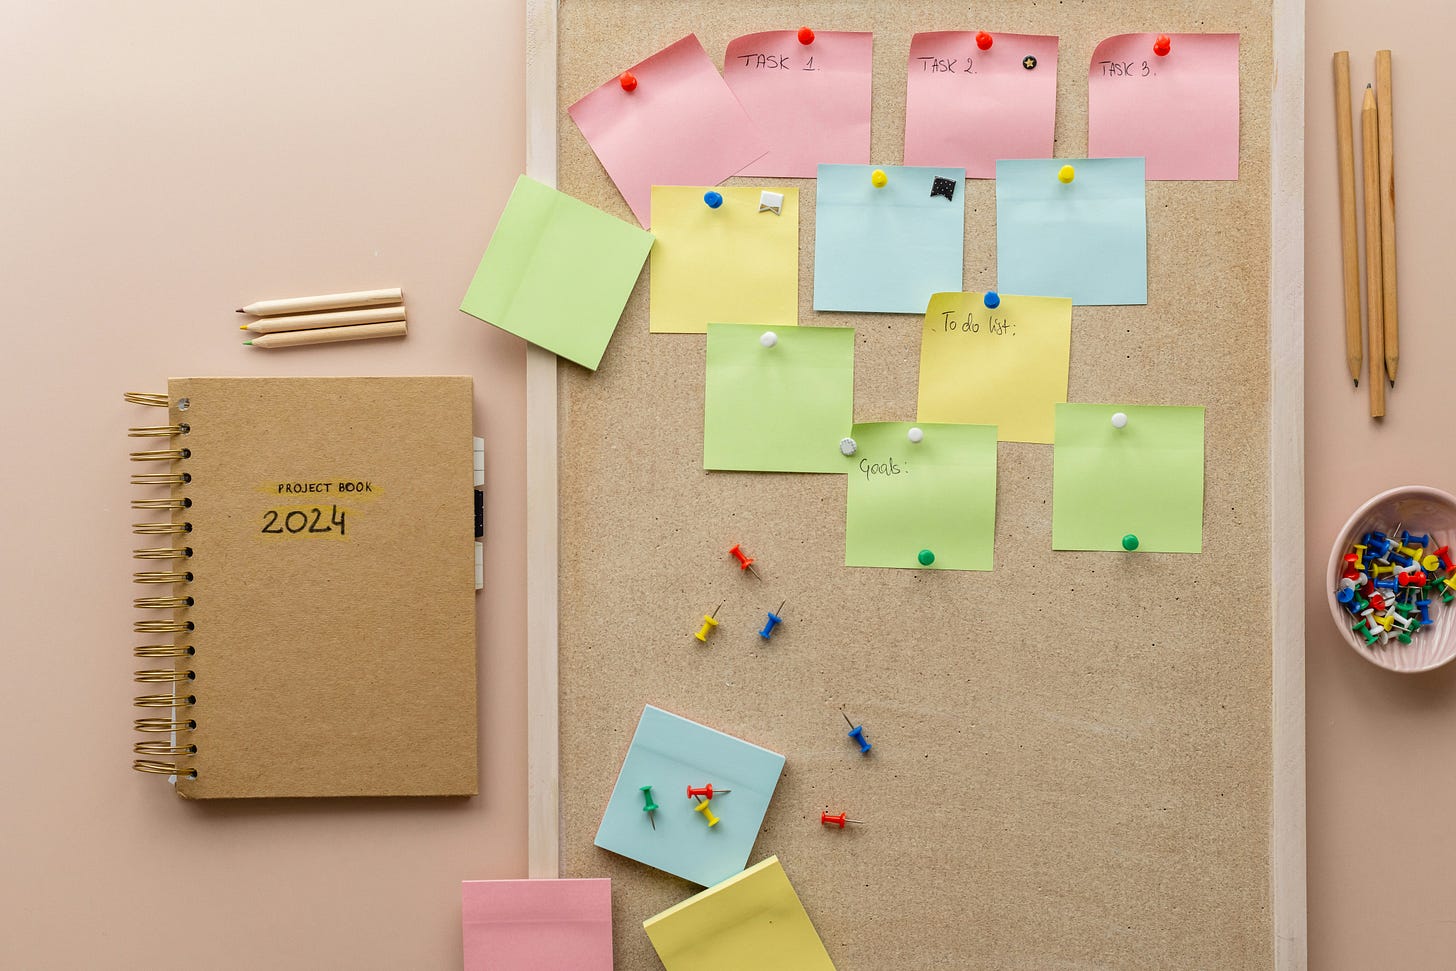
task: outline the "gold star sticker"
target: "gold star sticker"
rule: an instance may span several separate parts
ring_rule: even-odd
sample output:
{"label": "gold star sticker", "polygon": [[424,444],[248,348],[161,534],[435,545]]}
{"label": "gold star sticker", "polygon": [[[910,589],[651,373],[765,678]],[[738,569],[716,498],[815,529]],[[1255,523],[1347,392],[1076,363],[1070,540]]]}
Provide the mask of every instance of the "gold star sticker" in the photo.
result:
{"label": "gold star sticker", "polygon": [[1037,61],[1034,56],[1028,55],[1023,60],[1023,67],[1028,70],[1034,69],[1036,67]]}

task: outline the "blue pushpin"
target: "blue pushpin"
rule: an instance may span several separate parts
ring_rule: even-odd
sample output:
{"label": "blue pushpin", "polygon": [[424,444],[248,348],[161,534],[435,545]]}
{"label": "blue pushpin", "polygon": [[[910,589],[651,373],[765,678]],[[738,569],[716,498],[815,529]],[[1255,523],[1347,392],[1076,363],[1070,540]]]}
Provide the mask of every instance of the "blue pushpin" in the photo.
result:
{"label": "blue pushpin", "polygon": [[724,200],[722,194],[715,190],[709,190],[704,195],[703,200],[710,209],[717,209],[722,206]]}
{"label": "blue pushpin", "polygon": [[988,290],[985,294],[983,300],[985,308],[994,309],[998,307],[1001,301],[998,293],[993,290]]}
{"label": "blue pushpin", "polygon": [[1394,591],[1398,589],[1399,583],[1394,577],[1390,577],[1373,581],[1376,588]]}
{"label": "blue pushpin", "polygon": [[861,754],[866,754],[871,750],[872,746],[865,738],[862,726],[856,725],[842,712],[844,718],[851,728],[847,735],[859,745]]}
{"label": "blue pushpin", "polygon": [[1417,600],[1415,604],[1419,611],[1419,622],[1421,626],[1427,626],[1432,625],[1433,621],[1429,614],[1429,609],[1431,601],[1427,600]]}
{"label": "blue pushpin", "polygon": [[1340,589],[1336,596],[1338,602],[1342,604],[1349,604],[1353,603],[1354,597],[1354,589],[1346,587]]}
{"label": "blue pushpin", "polygon": [[1430,545],[1430,539],[1429,534],[1423,535],[1414,535],[1402,530],[1402,541],[1405,546],[1418,546],[1423,548]]}
{"label": "blue pushpin", "polygon": [[[767,613],[767,619],[766,623],[759,633],[760,637],[766,640],[770,639],[776,626],[783,622],[778,613],[771,611]],[[782,602],[778,610],[782,611],[785,602]]]}

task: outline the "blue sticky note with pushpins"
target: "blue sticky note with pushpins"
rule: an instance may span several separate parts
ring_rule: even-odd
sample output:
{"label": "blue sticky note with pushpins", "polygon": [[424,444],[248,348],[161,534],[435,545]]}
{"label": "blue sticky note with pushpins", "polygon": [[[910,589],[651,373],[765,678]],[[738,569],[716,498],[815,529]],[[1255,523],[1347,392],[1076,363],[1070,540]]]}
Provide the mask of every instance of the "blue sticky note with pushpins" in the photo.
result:
{"label": "blue sticky note with pushpins", "polygon": [[1139,158],[998,160],[996,166],[997,284],[1002,292],[1071,298],[1074,305],[1145,305],[1147,301],[1147,252],[1145,159]]}
{"label": "blue sticky note with pushpins", "polygon": [[[785,763],[784,756],[650,705],[644,708],[594,841],[595,845],[704,886],[717,884],[744,869]],[[700,799],[688,797],[687,788],[710,784],[719,792],[708,801],[711,814],[698,810]],[[657,804],[650,823],[644,811],[642,785],[650,785]]]}

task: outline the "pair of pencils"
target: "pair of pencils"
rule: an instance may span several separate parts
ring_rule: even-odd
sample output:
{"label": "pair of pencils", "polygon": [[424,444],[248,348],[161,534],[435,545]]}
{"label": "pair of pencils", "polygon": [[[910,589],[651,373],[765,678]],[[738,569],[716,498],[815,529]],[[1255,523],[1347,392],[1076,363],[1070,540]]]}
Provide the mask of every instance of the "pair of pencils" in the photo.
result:
{"label": "pair of pencils", "polygon": [[[1376,53],[1375,86],[1367,85],[1361,111],[1366,251],[1366,315],[1370,360],[1369,389],[1371,418],[1384,417],[1386,379],[1394,387],[1399,360],[1398,309],[1397,305],[1393,129],[1393,99],[1390,50],[1383,50]],[[1342,250],[1347,356],[1347,364],[1356,388],[1362,367],[1362,347],[1352,126],[1348,51],[1334,54],[1337,144],[1339,157]]]}
{"label": "pair of pencils", "polygon": [[407,331],[406,311],[402,304],[402,289],[391,289],[261,301],[239,308],[237,312],[256,316],[256,320],[239,326],[255,336],[243,343],[251,346],[268,348],[406,335]]}

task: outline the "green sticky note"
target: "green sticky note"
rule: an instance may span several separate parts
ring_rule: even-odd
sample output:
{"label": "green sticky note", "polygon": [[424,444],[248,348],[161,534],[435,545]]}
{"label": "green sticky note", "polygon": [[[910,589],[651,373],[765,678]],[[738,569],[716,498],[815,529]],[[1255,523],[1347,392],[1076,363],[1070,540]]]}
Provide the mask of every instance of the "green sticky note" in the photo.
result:
{"label": "green sticky note", "polygon": [[[1137,552],[1201,552],[1204,484],[1204,408],[1058,403],[1055,416],[1053,520],[1053,548],[1060,550],[1100,550],[1124,552],[1123,537],[1130,534],[1138,538]],[[1127,417],[1125,427],[1115,427],[1112,417],[1119,412]]]}
{"label": "green sticky note", "polygon": [[[993,564],[997,477],[997,430],[995,426],[925,423],[885,422],[854,424],[851,435],[856,445],[855,455],[841,458],[841,467],[849,473],[846,513],[846,566],[991,571]],[[924,436],[917,444],[909,439],[910,428],[919,428]],[[934,558],[928,566],[921,564],[920,552],[928,549]]]}
{"label": "green sticky note", "polygon": [[653,243],[652,235],[528,177],[520,176],[459,309],[594,371],[615,329]]}
{"label": "green sticky note", "polygon": [[[847,470],[838,444],[849,433],[853,418],[854,332],[852,328],[801,326],[773,330],[761,325],[710,323],[707,327],[706,372],[704,419],[704,468],[712,470],[842,473]],[[773,334],[772,346],[765,346],[764,334]]]}

